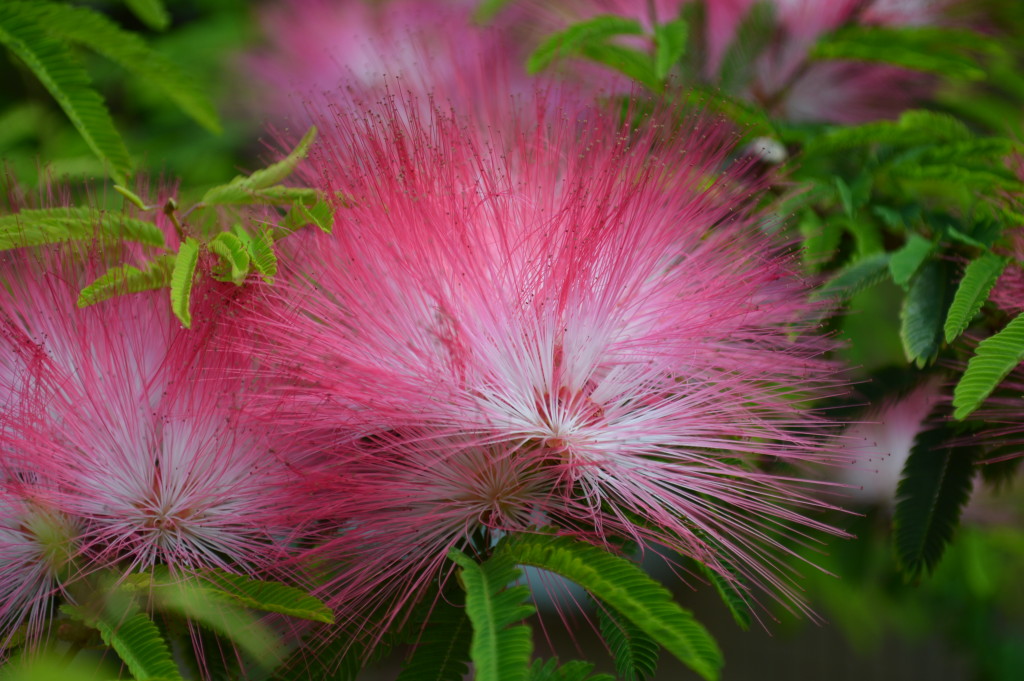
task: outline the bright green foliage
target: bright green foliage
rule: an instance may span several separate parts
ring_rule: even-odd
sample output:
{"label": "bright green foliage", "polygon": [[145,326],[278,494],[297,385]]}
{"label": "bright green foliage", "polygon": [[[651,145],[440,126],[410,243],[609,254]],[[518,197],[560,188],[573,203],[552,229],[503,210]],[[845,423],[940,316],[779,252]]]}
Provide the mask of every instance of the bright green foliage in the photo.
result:
{"label": "bright green foliage", "polygon": [[230,270],[230,280],[237,285],[243,283],[249,272],[250,256],[246,246],[239,237],[230,232],[220,232],[209,242],[208,247],[210,251],[221,258],[223,262]]}
{"label": "bright green foliage", "polygon": [[508,554],[498,553],[481,565],[463,553],[453,548],[448,557],[462,568],[459,573],[461,582],[466,592],[466,612],[473,625],[473,633],[470,651],[472,661],[476,669],[475,681],[526,681],[532,650],[531,631],[526,625],[509,626],[533,613],[535,608],[523,602],[529,596],[529,588],[524,585],[508,587],[519,575],[512,558]]}
{"label": "bright green foliage", "polygon": [[271,231],[263,228],[255,237],[250,237],[247,233],[244,242],[249,255],[252,266],[263,278],[265,282],[271,283],[278,270],[277,258],[273,248],[274,241]]}
{"label": "bright green foliage", "polygon": [[204,205],[216,205],[246,203],[266,203],[268,198],[273,202],[286,203],[305,202],[312,190],[299,190],[275,186],[289,176],[306,156],[316,137],[317,131],[316,127],[311,127],[290,154],[280,161],[257,171],[248,176],[238,176],[226,185],[220,185],[212,188],[205,193],[201,201]]}
{"label": "bright green foliage", "polygon": [[594,667],[592,663],[576,660],[568,662],[559,667],[557,658],[544,661],[539,659],[534,661],[530,669],[529,681],[616,681],[613,676],[606,674],[591,674]]}
{"label": "bright green foliage", "polygon": [[798,224],[798,228],[803,239],[803,246],[801,253],[803,263],[810,271],[815,272],[825,265],[833,256],[842,235],[842,227],[838,220],[827,220],[823,221],[816,211],[808,209],[801,214]]}
{"label": "bright green foliage", "polygon": [[972,413],[985,400],[1008,373],[1024,360],[1024,313],[1016,317],[1004,328],[996,334],[980,342],[975,354],[969,361],[967,369],[954,391],[953,405],[955,409],[954,416],[958,419],[963,419]]}
{"label": "bright green foliage", "polygon": [[602,64],[620,72],[632,79],[643,84],[649,89],[655,92],[660,92],[663,87],[662,82],[656,78],[654,61],[649,54],[624,46],[609,42],[583,45],[579,50],[580,54],[590,60]]}
{"label": "bright green foliage", "polygon": [[[527,71],[532,74],[536,73],[546,68],[558,59],[583,54],[587,48],[608,47],[607,39],[620,35],[643,35],[644,30],[640,23],[634,20],[612,15],[600,15],[589,20],[575,24],[564,30],[548,37],[529,57],[527,63]],[[594,59],[592,51],[590,57]]]}
{"label": "bright green foliage", "polygon": [[906,290],[910,281],[924,262],[931,254],[934,249],[934,243],[916,234],[910,234],[904,246],[893,254],[889,261],[889,267],[894,282]]}
{"label": "bright green foliage", "polygon": [[294,204],[278,227],[273,231],[274,239],[279,240],[305,226],[314,225],[324,232],[329,234],[333,230],[334,218],[334,210],[329,202],[322,200],[318,200],[310,206],[300,203]]}
{"label": "bright green foliage", "polygon": [[662,80],[667,77],[672,68],[682,57],[686,52],[689,27],[683,19],[677,19],[666,23],[657,25],[654,30],[655,46],[654,66],[655,78]]}
{"label": "bright green foliage", "polygon": [[521,535],[508,539],[499,549],[499,554],[505,553],[517,564],[530,565],[556,573],[578,584],[627,619],[705,679],[718,679],[723,662],[721,654],[713,638],[691,613],[676,604],[668,591],[631,562],[588,544],[544,535]]}
{"label": "bright green foliage", "polygon": [[811,53],[813,57],[824,59],[856,60],[888,63],[911,69],[935,73],[950,78],[977,80],[985,78],[985,68],[974,55],[978,50],[991,51],[993,43],[985,40],[973,32],[920,26],[908,27],[882,27],[852,26],[843,29],[817,43]]}
{"label": "bright green foliage", "polygon": [[136,17],[152,29],[160,31],[166,30],[170,24],[170,16],[161,0],[125,0],[125,3]]}
{"label": "bright green foliage", "polygon": [[986,252],[968,264],[951,303],[944,326],[945,339],[948,344],[960,336],[988,298],[992,289],[1008,262],[1006,258],[990,252]]}
{"label": "bright green foliage", "polygon": [[462,604],[440,600],[434,605],[427,622],[416,643],[416,647],[411,657],[405,663],[397,681],[461,681],[467,674],[473,628]]}
{"label": "bright green foliage", "polygon": [[915,577],[924,571],[931,571],[938,563],[959,522],[961,512],[968,499],[974,473],[973,463],[974,451],[970,448],[950,446],[950,439],[953,434],[947,427],[938,427],[918,433],[910,456],[905,463],[897,494],[898,501],[894,517],[894,540],[898,559],[902,570],[909,577]]}
{"label": "bright green foliage", "polygon": [[198,263],[200,246],[195,239],[188,237],[181,245],[173,266],[170,285],[170,293],[172,310],[186,328],[191,327],[191,315],[190,310],[191,294],[195,272]]}
{"label": "bright green foliage", "polygon": [[606,605],[599,605],[598,615],[601,634],[612,653],[618,677],[624,681],[642,681],[653,677],[656,671],[660,646],[634,624]]}
{"label": "bright green foliage", "polygon": [[173,61],[150,48],[140,36],[121,28],[101,14],[90,9],[37,0],[34,4],[38,12],[38,20],[51,35],[71,43],[84,46],[116,63],[137,78],[157,88],[195,121],[211,132],[220,132],[218,116],[208,96],[196,85],[196,81],[181,71]]}
{"label": "bright green foliage", "polygon": [[74,619],[98,630],[104,642],[115,650],[137,681],[156,681],[162,679],[170,681],[182,681],[182,677],[173,661],[168,647],[155,623],[144,613],[108,613],[96,614],[84,608],[65,604],[60,610]]}
{"label": "bright green foliage", "polygon": [[90,78],[63,42],[49,33],[42,22],[48,5],[18,0],[8,0],[0,5],[0,41],[28,66],[61,107],[92,150],[102,160],[108,163],[111,176],[120,184],[125,184],[133,166],[123,141],[116,129],[102,98],[92,86]]}
{"label": "bright green foliage", "polygon": [[846,299],[860,291],[880,282],[889,274],[888,264],[891,254],[880,252],[860,259],[844,268],[813,294],[815,298],[829,298]]}
{"label": "bright green foliage", "polygon": [[941,347],[943,336],[943,328],[952,295],[952,286],[950,280],[952,273],[949,263],[937,260],[929,260],[912,279],[901,310],[901,324],[900,335],[908,361],[914,362],[918,367],[923,367],[934,359]]}
{"label": "bright green foliage", "polygon": [[162,288],[169,286],[175,259],[173,255],[162,255],[149,262],[144,271],[129,265],[116,266],[112,268],[81,290],[77,303],[79,307],[85,307],[120,295]]}
{"label": "bright green foliage", "polygon": [[71,241],[86,241],[96,239],[116,239],[160,247],[165,245],[164,232],[153,223],[117,213],[92,208],[65,207],[59,208],[23,210],[11,215],[0,216],[0,249],[6,249]]}
{"label": "bright green foliage", "polygon": [[329,624],[334,624],[333,612],[319,600],[300,589],[276,582],[262,581],[211,569],[201,573],[197,576],[222,597],[227,598],[244,607],[287,615],[292,617]]}

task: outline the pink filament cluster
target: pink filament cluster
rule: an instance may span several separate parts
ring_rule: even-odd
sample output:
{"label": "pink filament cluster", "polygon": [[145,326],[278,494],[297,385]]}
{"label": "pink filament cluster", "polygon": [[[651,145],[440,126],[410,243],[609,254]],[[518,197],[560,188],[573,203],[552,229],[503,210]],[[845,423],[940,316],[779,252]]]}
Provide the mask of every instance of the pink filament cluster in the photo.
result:
{"label": "pink filament cluster", "polygon": [[[240,421],[242,366],[238,358],[209,348],[212,326],[185,331],[171,315],[166,290],[124,295],[80,310],[76,304],[79,288],[102,272],[103,254],[97,250],[82,256],[69,250],[5,252],[2,268],[5,287],[0,293],[0,396],[4,396],[0,419],[0,557],[5,571],[0,583],[0,640],[27,617],[36,635],[48,597],[98,570],[110,568],[122,573],[165,565],[178,572],[215,567],[242,574],[274,574],[295,527],[287,512],[293,501],[288,463],[275,453],[269,431]],[[195,311],[212,319],[217,310],[211,298]]]}
{"label": "pink filament cluster", "polygon": [[410,116],[396,103],[359,113],[349,108],[320,126],[329,132],[308,176],[328,195],[338,197],[335,233],[308,243],[293,277],[274,288],[248,324],[262,331],[253,351],[272,378],[260,401],[266,415],[319,448],[323,474],[316,476],[317,514],[338,524],[340,532],[316,553],[340,559],[331,601],[347,616],[415,600],[437,576],[451,547],[482,549],[505,533],[547,528],[604,546],[625,540],[667,546],[734,578],[792,598],[795,587],[784,561],[792,538],[829,529],[812,516],[826,508],[799,472],[808,464],[836,464],[840,458],[826,443],[830,424],[810,407],[814,400],[838,390],[834,367],[820,357],[829,344],[814,332],[821,305],[811,303],[790,259],[766,236],[746,166],[727,157],[733,138],[724,126],[705,120],[663,124],[646,120],[637,132],[614,117],[584,107],[515,112],[487,127],[439,111]]}

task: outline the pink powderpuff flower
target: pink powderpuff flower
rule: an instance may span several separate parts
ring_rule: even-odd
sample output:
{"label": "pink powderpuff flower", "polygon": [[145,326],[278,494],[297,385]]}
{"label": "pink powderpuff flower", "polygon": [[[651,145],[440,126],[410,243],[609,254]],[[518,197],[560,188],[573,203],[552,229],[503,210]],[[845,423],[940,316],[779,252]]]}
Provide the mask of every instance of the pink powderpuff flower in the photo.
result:
{"label": "pink powderpuff flower", "polygon": [[[423,94],[432,93],[441,98],[503,100],[512,91],[526,91],[525,52],[505,26],[484,27],[473,20],[476,3],[427,0],[402,0],[333,2],[329,0],[285,0],[265,6],[261,19],[269,45],[264,51],[244,58],[244,67],[261,85],[259,99],[276,117],[291,117],[305,122],[310,116],[309,109],[326,111],[333,99],[323,96],[344,87],[361,92],[365,97],[379,96],[388,85]],[[495,80],[489,76],[500,70],[505,77]]]}
{"label": "pink powderpuff flower", "polygon": [[[1,438],[7,465],[45,479],[53,508],[76,523],[83,571],[112,566],[122,571],[146,569],[158,564],[184,570],[214,567],[245,574],[275,571],[294,530],[287,513],[296,500],[290,486],[289,464],[273,452],[267,431],[240,421],[238,398],[245,359],[211,350],[211,325],[184,330],[171,313],[166,289],[125,295],[82,309],[75,304],[80,286],[101,271],[107,261],[100,252],[89,253],[81,264],[67,250],[9,255],[4,265],[5,290],[0,293],[0,323],[4,330],[0,354],[43,356],[31,365],[31,389],[16,412],[7,414]],[[199,320],[225,314],[224,302],[208,291],[193,312]]]}
{"label": "pink powderpuff flower", "polygon": [[336,231],[311,243],[305,269],[268,292],[269,300],[248,324],[264,335],[254,349],[262,369],[277,376],[263,397],[265,414],[284,430],[319,438],[325,462],[314,512],[338,529],[323,551],[340,559],[332,600],[341,619],[416,600],[444,568],[446,551],[453,546],[484,549],[501,534],[547,527],[604,546],[623,540],[667,546],[730,576],[793,599],[796,581],[784,561],[792,537],[830,529],[813,516],[829,507],[809,492],[817,484],[800,475],[805,464],[839,462],[826,443],[831,424],[811,408],[812,401],[839,389],[835,368],[820,357],[830,344],[814,333],[822,305],[808,302],[796,265],[762,232],[744,163],[724,168],[734,137],[721,126],[703,120],[661,127],[651,120],[633,131],[612,115],[588,109],[586,118],[568,105],[559,117],[539,104],[483,128],[437,110],[429,118],[407,117],[399,104],[358,115],[347,107],[320,128],[329,131],[308,175],[327,195],[345,197],[335,211]]}

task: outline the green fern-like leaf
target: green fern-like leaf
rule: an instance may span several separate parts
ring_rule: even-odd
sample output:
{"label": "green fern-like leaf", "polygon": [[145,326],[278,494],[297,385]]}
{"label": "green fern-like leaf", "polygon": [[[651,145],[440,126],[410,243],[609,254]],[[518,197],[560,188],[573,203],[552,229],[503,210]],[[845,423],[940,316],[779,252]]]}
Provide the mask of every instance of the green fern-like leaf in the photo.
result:
{"label": "green fern-like leaf", "polygon": [[922,367],[933,360],[940,349],[943,337],[943,326],[952,296],[950,283],[951,267],[947,262],[932,259],[921,266],[920,270],[912,279],[901,310],[901,326],[900,335],[908,361],[914,362],[918,367]]}
{"label": "green fern-like leaf", "polygon": [[66,604],[60,607],[63,613],[97,630],[106,644],[113,648],[135,678],[139,681],[155,681],[159,679],[166,679],[172,681],[183,681],[180,673],[173,661],[168,647],[155,623],[147,615],[139,612],[118,617],[108,613],[97,615],[79,607]]}
{"label": "green fern-like leaf", "polygon": [[186,328],[191,327],[191,315],[190,308],[192,287],[198,262],[200,245],[195,239],[188,237],[181,245],[173,265],[170,286],[170,295],[172,310]]}
{"label": "green fern-like leaf", "polygon": [[159,247],[165,246],[164,232],[152,222],[92,208],[66,207],[60,208],[23,210],[10,215],[0,216],[0,250],[21,247],[33,246],[70,241],[86,241],[96,239],[109,239],[129,241]]}
{"label": "green fern-like leaf", "polygon": [[532,649],[531,631],[527,625],[509,626],[533,614],[534,608],[523,601],[529,596],[529,588],[523,585],[508,587],[520,574],[508,555],[496,555],[481,565],[463,553],[453,548],[448,557],[461,567],[459,574],[466,593],[466,612],[473,625],[473,632],[470,653],[475,668],[477,681],[526,681]]}
{"label": "green fern-like leaf", "polygon": [[634,20],[612,15],[600,15],[586,21],[575,24],[564,30],[548,37],[534,51],[527,60],[527,72],[534,74],[546,68],[559,58],[571,57],[582,53],[586,46],[606,45],[608,39],[620,35],[643,35],[644,30],[640,23]]}
{"label": "green fern-like leaf", "polygon": [[897,503],[894,519],[894,540],[901,569],[910,577],[915,577],[923,571],[930,571],[937,565],[959,521],[961,511],[969,496],[974,470],[972,465],[974,453],[970,448],[950,446],[951,433],[947,427],[938,427],[919,433],[904,467],[897,494]]}
{"label": "green fern-like leaf", "polygon": [[966,142],[974,139],[974,135],[959,119],[947,114],[922,110],[911,110],[902,114],[898,121],[882,121],[853,126],[836,127],[808,142],[805,148],[805,155],[830,154],[854,148],[882,144],[900,148],[941,143]]}
{"label": "green fern-like leaf", "polygon": [[[725,577],[701,563],[697,563],[699,570],[710,582],[717,592],[738,626],[745,631],[749,629],[752,618],[750,603],[736,583]],[[741,579],[730,566],[730,572],[735,581]],[[741,580],[740,585],[747,586]]]}
{"label": "green fern-like leaf", "polygon": [[855,26],[843,29],[821,40],[811,52],[812,58],[854,60],[886,63],[954,78],[977,80],[985,78],[986,70],[971,53],[976,50],[990,52],[999,45],[973,32],[932,27],[899,27]]}
{"label": "green fern-like leaf", "polygon": [[136,17],[150,28],[159,31],[166,30],[170,24],[170,16],[166,8],[161,0],[125,0],[125,3]]}
{"label": "green fern-like leaf", "polygon": [[988,298],[989,294],[1008,263],[1008,259],[990,252],[987,252],[969,263],[959,284],[948,312],[944,326],[945,341],[948,343],[960,336]]}
{"label": "green fern-like leaf", "polygon": [[546,661],[538,659],[534,661],[530,669],[529,681],[615,681],[615,677],[607,674],[592,674],[594,665],[588,662],[576,660],[559,665],[557,659],[550,659]]}
{"label": "green fern-like leaf", "polygon": [[80,293],[77,303],[78,307],[86,307],[119,295],[163,288],[169,286],[175,258],[170,255],[162,255],[150,262],[143,271],[128,264],[112,268],[84,288]]}
{"label": "green fern-like leaf", "polygon": [[889,273],[888,265],[891,254],[879,252],[860,259],[844,268],[835,276],[823,285],[813,296],[817,299],[827,298],[844,299],[851,297],[862,290],[881,282]]}
{"label": "green fern-like leaf", "polygon": [[415,650],[404,666],[396,681],[460,681],[467,675],[472,633],[472,626],[464,608],[461,603],[450,603],[446,601],[440,601],[435,605],[417,642]]}
{"label": "green fern-like leaf", "polygon": [[299,589],[281,583],[256,580],[218,570],[204,570],[198,577],[209,586],[211,590],[217,592],[218,598],[227,598],[244,607],[267,612],[272,612],[312,621],[333,624],[334,618],[332,611],[319,600]]}
{"label": "green fern-like leaf", "polygon": [[40,20],[50,34],[66,41],[84,46],[114,62],[139,79],[157,88],[195,121],[211,132],[220,132],[220,123],[210,98],[196,85],[197,81],[183,73],[173,61],[149,47],[139,35],[123,29],[103,15],[91,9],[38,0],[35,4],[40,14]]}
{"label": "green fern-like leaf", "polygon": [[624,681],[643,681],[655,675],[660,648],[658,644],[635,625],[608,606],[603,604],[598,611],[600,632],[612,653],[618,677]]}
{"label": "green fern-like leaf", "polygon": [[0,5],[0,41],[28,66],[61,107],[72,123],[98,157],[108,163],[111,176],[120,184],[127,184],[127,178],[133,168],[130,157],[100,94],[93,88],[89,76],[62,42],[47,32],[43,23],[46,8],[34,2],[8,0]]}
{"label": "green fern-like leaf", "polygon": [[690,613],[676,604],[667,590],[648,576],[635,564],[588,544],[542,535],[520,535],[507,539],[499,548],[499,553],[506,553],[516,564],[530,565],[553,572],[575,582],[619,613],[705,679],[718,679],[723,662],[718,646],[706,630]]}
{"label": "green fern-like leaf", "polygon": [[894,282],[905,289],[912,278],[934,249],[933,243],[916,234],[910,234],[904,246],[891,255],[889,266]]}
{"label": "green fern-like leaf", "polygon": [[284,650],[279,640],[268,627],[221,590],[213,588],[204,579],[189,575],[172,576],[166,566],[157,566],[153,571],[129,575],[122,583],[121,588],[143,592],[151,599],[155,608],[161,611],[175,613],[217,634],[227,638],[267,669],[275,667],[284,659]]}
{"label": "green fern-like leaf", "polygon": [[317,135],[317,128],[311,127],[303,137],[293,151],[280,161],[257,171],[248,176],[238,176],[229,183],[211,188],[204,195],[200,203],[207,205],[217,205],[243,203],[253,203],[253,197],[257,197],[261,200],[277,199],[280,203],[301,203],[306,201],[311,190],[299,190],[283,187],[279,188],[275,187],[289,176],[307,155]]}
{"label": "green fern-like leaf", "polygon": [[580,55],[594,62],[605,65],[642,84],[649,89],[655,92],[660,92],[663,87],[662,79],[657,78],[654,61],[650,55],[641,51],[613,43],[584,44],[579,50]]}
{"label": "green fern-like leaf", "polygon": [[673,67],[683,56],[686,50],[689,27],[686,21],[679,18],[665,23],[655,26],[654,34],[656,47],[654,63],[655,77],[660,81],[667,77]]}
{"label": "green fern-like leaf", "polygon": [[954,416],[958,419],[964,419],[980,406],[1007,374],[1024,360],[1024,313],[1016,317],[1001,331],[979,343],[975,355],[969,360],[967,369],[954,390],[953,405],[955,409]]}
{"label": "green fern-like leaf", "polygon": [[249,274],[250,260],[249,252],[242,240],[234,234],[229,232],[222,232],[209,242],[208,247],[210,251],[221,258],[223,262],[230,270],[230,280],[237,285],[241,284]]}
{"label": "green fern-like leaf", "polygon": [[247,242],[247,247],[254,269],[261,274],[266,282],[271,283],[278,270],[277,258],[273,246],[274,242],[270,229],[263,229],[258,235]]}

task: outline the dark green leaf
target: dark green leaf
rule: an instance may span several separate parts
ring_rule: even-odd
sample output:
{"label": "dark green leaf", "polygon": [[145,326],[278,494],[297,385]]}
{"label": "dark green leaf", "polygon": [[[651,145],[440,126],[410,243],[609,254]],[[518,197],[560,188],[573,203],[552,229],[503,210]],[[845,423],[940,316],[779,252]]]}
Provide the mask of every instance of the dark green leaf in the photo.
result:
{"label": "dark green leaf", "polygon": [[568,662],[559,667],[557,659],[550,659],[546,661],[538,659],[531,665],[529,681],[617,681],[609,674],[591,674],[594,667],[592,663],[576,660]]}
{"label": "dark green leaf", "polygon": [[644,31],[640,23],[634,20],[612,15],[600,15],[586,21],[575,24],[564,30],[548,37],[527,59],[527,72],[533,74],[546,68],[557,59],[579,55],[585,47],[604,44],[607,39],[619,35],[642,35]]}
{"label": "dark green leaf", "polygon": [[897,494],[897,504],[894,517],[894,540],[901,569],[910,577],[915,577],[924,571],[931,571],[938,563],[959,521],[961,512],[968,499],[972,484],[974,451],[970,448],[951,446],[952,433],[948,428],[940,426],[919,433],[904,467]]}
{"label": "dark green leaf", "polygon": [[263,581],[229,573],[219,570],[209,569],[196,575],[222,597],[227,598],[244,607],[262,611],[282,614],[306,620],[330,624],[334,623],[334,616],[331,610],[319,600],[300,589],[276,582]]}
{"label": "dark green leaf", "polygon": [[737,588],[735,580],[741,579],[730,566],[733,576],[732,580],[728,579],[701,563],[697,563],[701,572],[712,584],[729,611],[737,625],[744,631],[748,630],[752,619],[750,604],[741,590]]}
{"label": "dark green leaf", "polygon": [[606,605],[599,605],[598,614],[601,634],[609,648],[615,661],[617,676],[624,681],[642,681],[653,677],[656,671],[660,649],[657,643],[631,622]]}
{"label": "dark green leaf", "polygon": [[943,336],[943,326],[952,296],[952,288],[951,283],[952,269],[949,263],[933,259],[926,262],[912,279],[901,310],[901,326],[900,335],[907,359],[921,368],[934,359],[941,347]]}
{"label": "dark green leaf", "polygon": [[889,274],[888,265],[891,256],[887,253],[879,252],[860,259],[844,268],[834,277],[813,294],[816,299],[828,298],[845,299],[868,287],[880,282]]}
{"label": "dark green leaf", "polygon": [[160,31],[166,30],[170,24],[170,16],[161,0],[125,0],[126,4],[137,18],[149,27],[155,30]]}
{"label": "dark green leaf", "polygon": [[209,96],[198,87],[196,79],[188,76],[170,59],[155,51],[138,35],[124,30],[101,14],[90,9],[39,0],[37,4],[41,12],[41,21],[49,33],[72,43],[81,44],[116,63],[134,76],[158,89],[192,119],[212,132],[220,132],[220,122]]}
{"label": "dark green leaf", "polygon": [[1024,313],[1014,318],[1003,330],[979,343],[975,355],[969,360],[967,369],[954,390],[953,404],[955,408],[954,417],[962,420],[971,413],[985,400],[1008,373],[1024,360]]}
{"label": "dark green leaf", "polygon": [[470,644],[472,637],[472,626],[464,608],[461,603],[450,603],[446,601],[439,601],[434,607],[426,624],[422,631],[413,653],[405,664],[396,681],[460,681],[469,673],[467,664],[470,654]]}
{"label": "dark green leaf", "polygon": [[987,252],[969,263],[959,284],[948,312],[944,327],[945,339],[947,343],[951,342],[961,334],[988,298],[989,294],[1008,262],[1007,258]]}
{"label": "dark green leaf", "polygon": [[718,679],[723,662],[718,646],[703,626],[687,611],[676,604],[668,591],[631,562],[588,544],[544,535],[520,535],[505,538],[497,553],[507,554],[517,564],[534,566],[560,575],[580,585],[592,595],[615,610],[705,679]]}
{"label": "dark green leaf", "polygon": [[889,263],[890,271],[895,283],[906,289],[911,279],[934,249],[934,244],[929,240],[922,237],[917,234],[911,233],[903,247],[891,255]]}

